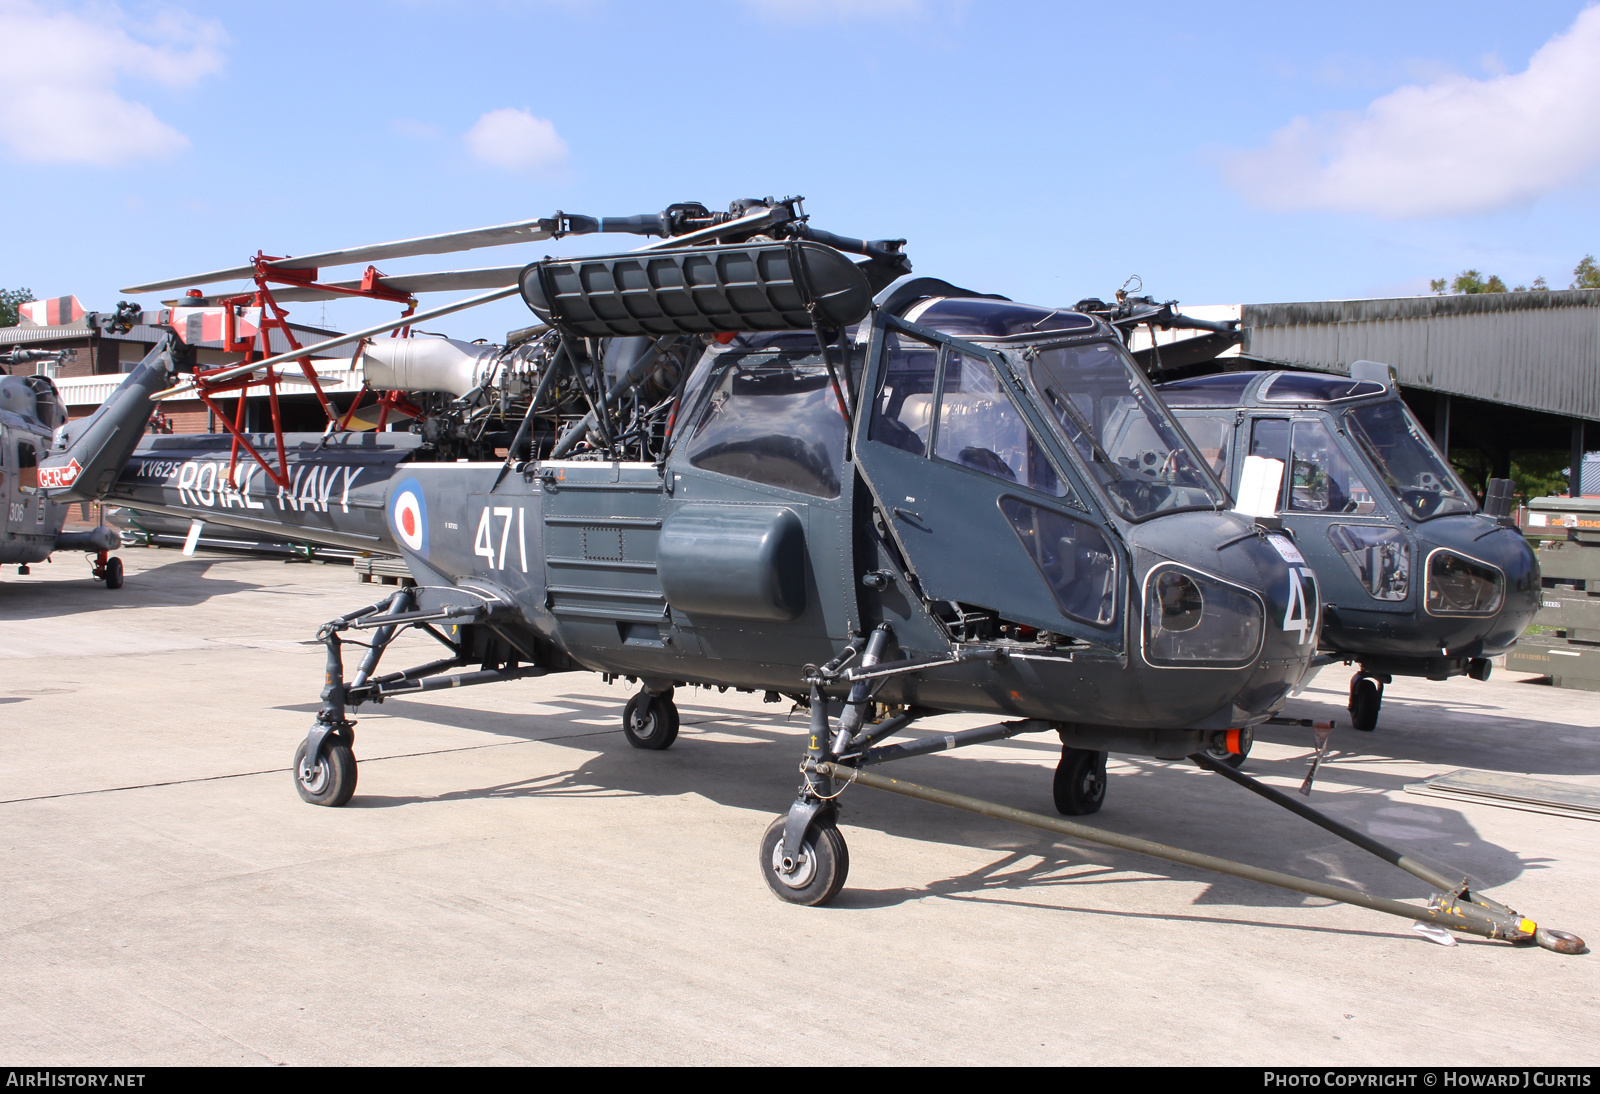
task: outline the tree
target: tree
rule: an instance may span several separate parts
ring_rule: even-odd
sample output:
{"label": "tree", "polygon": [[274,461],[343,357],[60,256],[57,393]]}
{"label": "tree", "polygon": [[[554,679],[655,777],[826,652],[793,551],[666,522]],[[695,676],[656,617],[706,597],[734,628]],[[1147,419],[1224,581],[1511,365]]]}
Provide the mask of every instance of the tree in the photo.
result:
{"label": "tree", "polygon": [[37,299],[30,288],[20,288],[14,290],[0,289],[0,327],[13,326],[18,322],[18,305]]}
{"label": "tree", "polygon": [[[1565,494],[1569,485],[1565,471],[1570,462],[1570,454],[1564,450],[1518,450],[1510,453],[1509,477],[1514,481],[1514,494],[1524,499]],[[1488,479],[1492,474],[1492,463],[1488,454],[1475,447],[1451,446],[1450,464],[1470,490],[1481,497],[1485,491]]]}
{"label": "tree", "polygon": [[1585,255],[1573,270],[1574,280],[1570,288],[1577,289],[1600,289],[1600,269],[1593,255]]}
{"label": "tree", "polygon": [[1444,295],[1448,287],[1448,281],[1444,278],[1430,279],[1429,285],[1432,292],[1438,295]]}
{"label": "tree", "polygon": [[1463,294],[1503,293],[1508,291],[1504,281],[1497,275],[1490,275],[1487,279],[1476,269],[1468,269],[1459,274],[1450,284],[1451,293]]}

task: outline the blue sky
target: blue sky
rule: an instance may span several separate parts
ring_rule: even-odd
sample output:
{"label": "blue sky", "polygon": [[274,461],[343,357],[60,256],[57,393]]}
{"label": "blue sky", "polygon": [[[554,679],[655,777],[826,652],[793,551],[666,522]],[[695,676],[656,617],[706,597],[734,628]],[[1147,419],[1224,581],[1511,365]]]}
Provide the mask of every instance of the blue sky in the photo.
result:
{"label": "blue sky", "polygon": [[[1414,294],[1466,267],[1565,288],[1577,259],[1600,250],[1600,13],[1582,3],[1101,4],[908,0],[715,0],[678,4],[599,0],[224,4],[58,3],[0,0],[0,37],[11,43],[0,83],[0,192],[9,215],[0,246],[0,282],[111,308],[121,285],[235,264],[256,250],[292,254],[566,212],[612,215],[657,211],[670,202],[803,193],[814,224],[846,234],[905,238],[917,271],[1046,305],[1110,293],[1133,273],[1156,295],[1196,304]],[[592,239],[395,262],[385,272],[506,264],[607,246]],[[516,300],[433,323],[458,337],[497,336],[529,318]],[[362,302],[328,306],[327,322],[347,328],[386,317],[393,308]],[[299,304],[293,317],[317,323],[322,305]]]}

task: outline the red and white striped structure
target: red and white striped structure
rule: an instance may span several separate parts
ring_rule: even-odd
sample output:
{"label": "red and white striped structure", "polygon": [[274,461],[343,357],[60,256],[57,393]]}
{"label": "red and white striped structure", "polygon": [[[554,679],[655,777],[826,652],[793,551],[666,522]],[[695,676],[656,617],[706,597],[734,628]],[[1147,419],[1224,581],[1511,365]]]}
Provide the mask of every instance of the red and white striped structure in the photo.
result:
{"label": "red and white striped structure", "polygon": [[76,296],[62,296],[36,300],[19,305],[18,312],[21,318],[34,325],[41,326],[55,326],[68,325],[83,319],[87,311]]}

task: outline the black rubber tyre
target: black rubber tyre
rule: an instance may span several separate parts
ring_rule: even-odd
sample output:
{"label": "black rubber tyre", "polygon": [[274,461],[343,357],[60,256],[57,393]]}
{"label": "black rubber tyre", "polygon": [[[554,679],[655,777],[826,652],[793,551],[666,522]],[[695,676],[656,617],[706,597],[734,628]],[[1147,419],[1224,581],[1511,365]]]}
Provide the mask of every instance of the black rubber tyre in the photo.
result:
{"label": "black rubber tyre", "polygon": [[1053,795],[1056,810],[1064,816],[1090,815],[1099,811],[1104,801],[1107,785],[1106,765],[1107,753],[1064,746],[1053,782]]}
{"label": "black rubber tyre", "polygon": [[121,588],[124,582],[124,568],[122,560],[114,556],[107,559],[104,569],[104,582],[107,590],[115,590]]}
{"label": "black rubber tyre", "polygon": [[1474,658],[1469,661],[1468,668],[1468,674],[1470,678],[1484,683],[1490,678],[1493,667],[1493,662],[1486,658]]}
{"label": "black rubber tyre", "polygon": [[799,865],[792,875],[783,875],[781,867],[781,847],[788,817],[779,815],[767,828],[760,845],[760,864],[763,876],[772,892],[784,901],[805,906],[819,906],[832,901],[844,888],[849,868],[848,848],[842,835],[831,820],[814,822],[809,838],[802,846]]}
{"label": "black rubber tyre", "polygon": [[302,799],[308,803],[332,807],[344,806],[351,799],[357,784],[358,772],[357,763],[349,745],[337,740],[326,743],[310,780],[301,777],[301,768],[307,744],[302,740],[295,753],[293,775],[297,791]]}
{"label": "black rubber tyre", "polygon": [[663,750],[669,748],[676,739],[679,729],[678,711],[669,694],[652,696],[642,691],[629,698],[623,717],[623,729],[628,742],[634,747],[646,750]]}
{"label": "black rubber tyre", "polygon": [[1349,709],[1353,729],[1365,732],[1373,732],[1377,726],[1383,691],[1381,682],[1371,677],[1357,676],[1352,680],[1350,694]]}

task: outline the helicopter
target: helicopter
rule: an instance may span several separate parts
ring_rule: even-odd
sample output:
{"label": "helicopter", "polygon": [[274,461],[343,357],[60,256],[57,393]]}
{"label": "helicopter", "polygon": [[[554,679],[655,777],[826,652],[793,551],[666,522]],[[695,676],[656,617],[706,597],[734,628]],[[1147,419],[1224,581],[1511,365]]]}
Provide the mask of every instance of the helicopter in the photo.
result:
{"label": "helicopter", "polygon": [[[1510,519],[1511,480],[1491,479],[1482,509],[1402,400],[1393,368],[1377,362],[1356,361],[1347,375],[1275,369],[1219,372],[1158,383],[1157,389],[1218,476],[1250,512],[1281,520],[1323,580],[1324,603],[1319,663],[1356,663],[1347,703],[1353,729],[1370,732],[1377,726],[1384,688],[1397,675],[1443,680],[1458,676],[1488,680],[1493,657],[1510,650],[1539,607],[1541,583],[1536,555]],[[1206,331],[1191,344],[1144,349],[1138,358],[1157,379],[1166,368],[1189,370],[1236,340],[1235,324],[1184,317],[1172,305],[1122,291],[1113,306],[1091,299],[1078,305],[1129,334],[1136,325]]]}
{"label": "helicopter", "polygon": [[[1251,737],[1309,677],[1323,615],[1317,575],[1276,520],[1241,514],[1107,322],[1083,312],[1023,304],[911,273],[899,241],[852,240],[809,230],[796,199],[736,204],[721,223],[671,236],[636,251],[533,262],[520,270],[515,287],[541,324],[500,346],[421,344],[385,352],[386,381],[439,398],[381,484],[384,529],[415,581],[318,629],[326,658],[321,707],[293,759],[296,792],[316,806],[348,804],[358,783],[353,711],[391,697],[583,670],[638,683],[621,719],[630,746],[669,749],[679,733],[674,689],[691,684],[762,692],[811,712],[796,798],[759,841],[761,873],[774,895],[798,905],[826,904],[842,891],[850,866],[837,801],[853,783],[924,797],[938,793],[870,773],[880,763],[1031,733],[1053,733],[1063,745],[1052,794],[1061,815],[1091,815],[1106,799],[1108,751],[1194,761],[1275,800],[1285,796],[1232,769]],[[1139,850],[1497,938],[1582,948],[1447,878],[1427,909],[1135,840]],[[208,478],[241,496],[215,512],[218,521],[270,520],[295,507],[258,477],[248,491],[217,452]],[[886,744],[921,720],[957,711],[1007,718],[981,729]],[[416,630],[440,643],[444,657],[386,672],[380,663],[398,636]],[[1295,801],[1278,802],[1415,873],[1415,863]],[[1008,819],[1128,847],[1127,838],[1010,809]],[[342,498],[316,503],[330,539],[352,524]],[[214,378],[252,376],[277,364],[272,358],[219,371]],[[344,665],[349,645],[363,651],[353,674]],[[381,433],[359,439],[374,451],[391,442]],[[186,472],[164,469],[168,493]],[[193,391],[199,377],[160,394]],[[955,808],[985,806],[944,794]]]}
{"label": "helicopter", "polygon": [[[5,506],[0,562],[18,564],[19,573],[28,574],[30,565],[48,559],[55,551],[83,551],[91,556],[91,576],[112,591],[124,585],[124,567],[121,559],[109,553],[121,545],[118,532],[104,525],[85,531],[63,529],[69,506],[95,497],[82,489],[92,482],[99,487],[110,486],[104,472],[120,470],[120,461],[144,427],[152,406],[148,398],[166,376],[152,368],[133,372],[93,416],[69,425],[67,409],[54,382],[44,374],[0,375],[0,503]],[[62,352],[16,349],[0,356],[0,365],[10,366],[60,360]]]}

